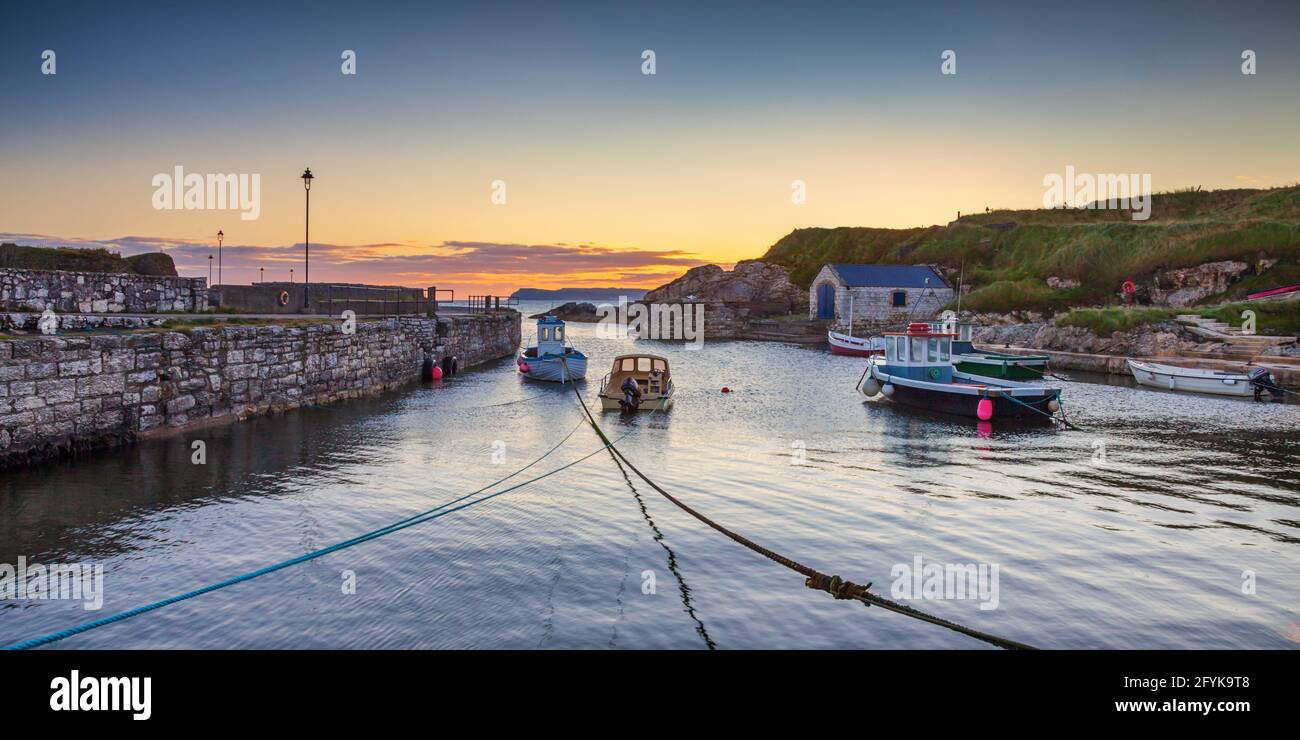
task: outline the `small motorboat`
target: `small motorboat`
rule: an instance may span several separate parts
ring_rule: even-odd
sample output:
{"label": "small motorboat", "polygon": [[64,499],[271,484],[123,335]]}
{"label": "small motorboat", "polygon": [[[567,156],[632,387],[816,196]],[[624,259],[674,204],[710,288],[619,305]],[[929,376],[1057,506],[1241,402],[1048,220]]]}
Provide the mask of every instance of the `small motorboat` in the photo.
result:
{"label": "small motorboat", "polygon": [[552,315],[547,314],[538,320],[536,345],[528,347],[517,357],[517,366],[520,372],[530,379],[557,382],[581,379],[585,377],[587,362],[586,355],[565,343],[565,322]]}
{"label": "small motorboat", "polygon": [[930,321],[929,325],[933,331],[942,331],[950,327],[957,335],[952,344],[952,363],[957,371],[987,378],[1015,380],[1041,380],[1048,372],[1049,357],[1045,355],[1019,355],[975,350],[972,340],[973,332],[977,325],[969,323],[945,324]]}
{"label": "small motorboat", "polygon": [[916,322],[903,332],[886,332],[884,336],[886,348],[884,356],[872,358],[858,388],[870,398],[882,394],[891,402],[935,412],[971,417],[986,421],[996,418],[1043,422],[1052,420],[1060,408],[1060,389],[1039,383],[992,379],[955,370],[952,361],[952,344],[958,334],[933,331],[927,323]]}
{"label": "small motorboat", "polygon": [[1275,399],[1282,399],[1283,391],[1276,383],[1267,369],[1256,367],[1245,373],[1174,366],[1128,359],[1127,363],[1134,378],[1140,385],[1161,389],[1240,397],[1252,397],[1261,401],[1263,392],[1268,391]]}
{"label": "small motorboat", "polygon": [[[673,403],[673,385],[667,358],[651,354],[629,354],[616,357],[611,372],[603,378],[599,395],[603,410],[620,410],[625,412],[669,410]],[[640,392],[640,398],[629,401],[623,387],[628,378],[634,379]]]}
{"label": "small motorboat", "polygon": [[884,337],[860,338],[828,330],[827,338],[832,354],[852,356],[872,356],[884,354]]}

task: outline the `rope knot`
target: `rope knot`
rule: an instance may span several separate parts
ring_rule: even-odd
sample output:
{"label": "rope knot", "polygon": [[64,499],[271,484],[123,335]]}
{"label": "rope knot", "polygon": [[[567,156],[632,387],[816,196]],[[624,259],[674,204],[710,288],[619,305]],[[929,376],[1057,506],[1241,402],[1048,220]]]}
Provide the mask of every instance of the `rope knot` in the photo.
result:
{"label": "rope knot", "polygon": [[868,582],[865,586],[841,579],[838,575],[828,575],[821,573],[817,573],[808,577],[805,582],[806,587],[816,590],[826,591],[837,599],[851,599],[860,596],[868,591],[872,584]]}

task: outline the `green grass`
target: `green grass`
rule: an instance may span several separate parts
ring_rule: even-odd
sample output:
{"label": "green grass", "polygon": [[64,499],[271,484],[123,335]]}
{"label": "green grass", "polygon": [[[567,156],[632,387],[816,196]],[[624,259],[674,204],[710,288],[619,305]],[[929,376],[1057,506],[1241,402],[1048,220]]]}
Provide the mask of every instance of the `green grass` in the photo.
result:
{"label": "green grass", "polygon": [[1075,309],[1055,321],[1058,326],[1073,326],[1086,328],[1099,336],[1109,336],[1117,331],[1129,331],[1144,325],[1173,319],[1177,315],[1188,311],[1176,309],[1156,308],[1123,308],[1115,307],[1100,309]]}
{"label": "green grass", "polygon": [[[1148,282],[1157,271],[1232,259],[1256,266],[1265,258],[1279,261],[1274,267],[1240,281],[1247,289],[1254,290],[1300,282],[1300,186],[1265,190],[1187,191],[1154,195],[1150,221],[1132,221],[1125,210],[1003,210],[966,216],[945,226],[904,229],[853,227],[798,229],[781,239],[760,259],[787,267],[795,283],[806,287],[825,263],[937,264],[955,286],[960,271],[971,288],[961,307],[979,311],[1062,310],[1077,306],[1118,304],[1123,281]],[[1045,282],[1050,276],[1079,282],[1076,288],[1052,289]],[[1221,298],[1244,297],[1233,292]]]}
{"label": "green grass", "polygon": [[1233,326],[1240,326],[1243,320],[1242,313],[1246,310],[1253,310],[1256,315],[1256,334],[1274,336],[1300,336],[1300,299],[1286,301],[1262,301],[1246,303],[1235,303],[1213,307],[1197,311],[1199,315],[1217,319]]}

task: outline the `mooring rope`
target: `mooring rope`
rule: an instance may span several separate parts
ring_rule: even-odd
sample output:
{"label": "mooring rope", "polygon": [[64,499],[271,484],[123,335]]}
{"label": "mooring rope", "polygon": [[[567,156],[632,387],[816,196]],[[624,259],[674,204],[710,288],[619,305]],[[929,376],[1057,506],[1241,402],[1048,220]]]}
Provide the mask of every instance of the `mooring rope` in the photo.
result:
{"label": "mooring rope", "polygon": [[875,605],[891,611],[947,628],[1005,649],[1035,649],[1033,646],[973,629],[874,594],[868,590],[872,584],[861,585],[841,579],[838,575],[829,575],[791,559],[759,544],[719,524],[676,498],[639,470],[608,438],[595,419],[576,387],[570,384],[580,403],[590,425],[600,439],[611,452],[648,485],[680,509],[716,531],[751,550],[805,576],[805,585],[809,588],[828,592],[837,599],[854,599],[868,606]]}
{"label": "mooring rope", "polygon": [[585,420],[580,417],[578,422],[557,444],[527,465],[488,485],[433,508],[407,517],[394,523],[338,543],[203,587],[63,630],[5,646],[4,650],[24,650],[45,645],[176,603],[240,583],[320,557],[419,524],[444,516],[529,485],[576,465],[603,451],[604,447],[544,474],[458,506],[454,505],[503,483],[532,467],[556,451],[584,424]]}

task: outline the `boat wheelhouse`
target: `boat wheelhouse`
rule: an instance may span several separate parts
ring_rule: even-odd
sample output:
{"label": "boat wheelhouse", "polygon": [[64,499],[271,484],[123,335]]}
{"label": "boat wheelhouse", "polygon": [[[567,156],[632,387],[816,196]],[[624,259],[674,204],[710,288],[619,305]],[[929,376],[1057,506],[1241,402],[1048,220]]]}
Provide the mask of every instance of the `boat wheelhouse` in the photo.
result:
{"label": "boat wheelhouse", "polygon": [[950,331],[956,333],[952,345],[952,362],[957,371],[990,378],[1016,380],[1040,380],[1047,374],[1049,357],[1045,355],[1020,355],[976,350],[973,344],[973,331],[978,325],[966,322],[948,323],[928,322],[932,331]]}
{"label": "boat wheelhouse", "polygon": [[1040,384],[987,378],[957,371],[952,364],[953,344],[960,334],[932,330],[928,324],[918,322],[910,325],[906,332],[885,332],[885,355],[873,359],[858,388],[869,397],[882,394],[892,402],[936,412],[972,417],[985,421],[996,418],[1038,421],[1049,421],[1059,409],[1059,389]]}
{"label": "boat wheelhouse", "polygon": [[[615,357],[610,373],[603,378],[599,395],[603,410],[622,410],[626,411],[647,410],[651,411],[668,410],[673,404],[673,385],[668,360],[664,357],[652,354],[628,354]],[[629,379],[634,380],[641,395],[637,405],[629,409],[623,386]]]}
{"label": "boat wheelhouse", "polygon": [[565,321],[549,314],[540,318],[537,323],[536,344],[525,349],[517,358],[517,366],[520,372],[530,379],[558,382],[585,378],[587,356],[566,343]]}

